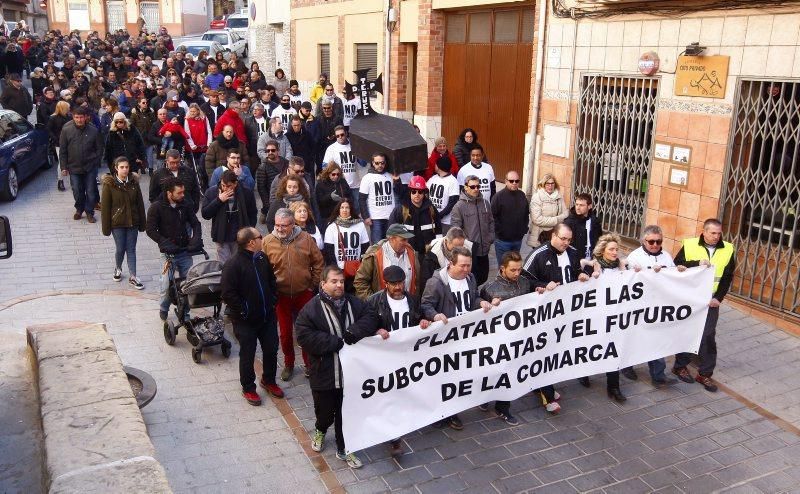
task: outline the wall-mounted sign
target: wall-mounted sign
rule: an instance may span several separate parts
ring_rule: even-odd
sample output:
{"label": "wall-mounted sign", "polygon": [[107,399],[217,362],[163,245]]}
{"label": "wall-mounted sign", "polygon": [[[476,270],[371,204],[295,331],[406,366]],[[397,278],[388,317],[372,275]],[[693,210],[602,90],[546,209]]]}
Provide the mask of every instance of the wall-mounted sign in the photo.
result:
{"label": "wall-mounted sign", "polygon": [[641,55],[638,64],[638,69],[643,75],[650,76],[654,75],[658,72],[660,65],[660,60],[656,52],[650,51]]}
{"label": "wall-mounted sign", "polygon": [[725,97],[730,56],[680,56],[678,60],[676,70],[674,87],[676,96],[689,96],[719,98]]}
{"label": "wall-mounted sign", "polygon": [[669,184],[676,187],[686,188],[688,186],[689,174],[689,170],[687,167],[672,165],[669,172]]}

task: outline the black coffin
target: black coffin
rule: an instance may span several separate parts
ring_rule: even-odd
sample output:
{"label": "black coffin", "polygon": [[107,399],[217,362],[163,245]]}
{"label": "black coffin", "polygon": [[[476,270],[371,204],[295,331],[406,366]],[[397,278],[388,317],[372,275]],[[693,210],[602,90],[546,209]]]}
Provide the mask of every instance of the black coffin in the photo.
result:
{"label": "black coffin", "polygon": [[378,152],[386,154],[388,160],[389,170],[396,174],[411,172],[425,169],[427,165],[427,146],[425,141],[408,121],[398,118],[376,113],[368,115],[358,115],[351,122],[349,131],[352,152],[359,158],[370,161],[373,154]]}

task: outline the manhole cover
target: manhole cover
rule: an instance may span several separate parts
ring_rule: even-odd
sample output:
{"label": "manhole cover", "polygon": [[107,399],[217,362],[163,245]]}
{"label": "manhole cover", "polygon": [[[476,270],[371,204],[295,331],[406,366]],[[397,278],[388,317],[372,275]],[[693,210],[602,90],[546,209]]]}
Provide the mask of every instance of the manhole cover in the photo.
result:
{"label": "manhole cover", "polygon": [[155,380],[148,373],[136,368],[125,366],[123,368],[126,374],[133,393],[137,401],[137,405],[141,409],[153,400],[157,392],[157,388]]}

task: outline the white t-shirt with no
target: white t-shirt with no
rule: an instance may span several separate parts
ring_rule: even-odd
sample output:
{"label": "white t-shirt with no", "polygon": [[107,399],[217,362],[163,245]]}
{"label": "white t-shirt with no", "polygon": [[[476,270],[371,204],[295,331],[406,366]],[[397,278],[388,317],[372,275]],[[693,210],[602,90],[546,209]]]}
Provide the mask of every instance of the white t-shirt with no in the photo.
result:
{"label": "white t-shirt with no", "polygon": [[281,119],[281,123],[283,124],[284,132],[287,132],[290,127],[292,115],[297,114],[296,110],[291,107],[288,110],[283,108],[280,105],[274,108],[270,116],[271,118],[278,117]]}
{"label": "white t-shirt with no", "polygon": [[374,173],[367,173],[361,180],[359,193],[368,195],[368,211],[372,219],[388,219],[394,208],[395,204],[395,200],[393,188],[393,181],[391,175],[386,172],[382,174]]}
{"label": "white t-shirt with no", "polygon": [[452,294],[456,309],[456,316],[469,312],[471,305],[469,286],[467,279],[457,280],[453,279],[448,276],[448,282],[451,293]]}
{"label": "white t-shirt with no", "polygon": [[410,311],[407,297],[405,297],[401,300],[396,300],[387,295],[389,305],[392,315],[392,328],[384,328],[390,331],[407,328],[411,326],[410,319]]}
{"label": "white t-shirt with no", "polygon": [[[428,180],[427,184],[429,191],[429,196],[432,203],[436,209],[440,212],[446,207],[451,196],[459,196],[460,190],[458,180],[452,175],[448,175],[444,177],[435,174]],[[440,221],[447,225],[451,224],[451,215],[449,214]]]}
{"label": "white t-shirt with no", "polygon": [[[348,227],[339,226],[334,223],[328,226],[325,232],[324,243],[333,245],[337,264],[340,268],[344,268],[344,262],[347,260],[359,260],[361,257],[361,243],[369,243],[369,237],[365,226],[363,222],[359,222]],[[339,231],[341,234],[341,245],[339,239]],[[344,246],[344,251],[341,250]]]}
{"label": "white t-shirt with no", "polygon": [[356,97],[351,100],[344,100],[343,103],[343,126],[349,126],[353,118],[358,114],[358,110],[361,108],[361,104],[360,99]]}
{"label": "white t-shirt with no", "polygon": [[358,174],[356,169],[357,165],[355,155],[352,153],[350,144],[341,144],[334,141],[326,150],[323,160],[323,168],[332,161],[336,162],[342,169],[343,175],[348,184],[351,188],[359,188],[360,182]]}
{"label": "white t-shirt with no", "polygon": [[483,196],[487,201],[491,201],[491,183],[496,181],[492,166],[490,164],[483,162],[480,168],[475,168],[470,161],[458,170],[458,181],[459,185],[464,186],[465,182],[467,176],[474,175],[480,179],[480,189]]}
{"label": "white t-shirt with no", "polygon": [[565,251],[557,255],[558,266],[561,271],[562,275],[562,284],[564,284],[575,281],[572,278],[572,273],[570,260],[567,252]]}

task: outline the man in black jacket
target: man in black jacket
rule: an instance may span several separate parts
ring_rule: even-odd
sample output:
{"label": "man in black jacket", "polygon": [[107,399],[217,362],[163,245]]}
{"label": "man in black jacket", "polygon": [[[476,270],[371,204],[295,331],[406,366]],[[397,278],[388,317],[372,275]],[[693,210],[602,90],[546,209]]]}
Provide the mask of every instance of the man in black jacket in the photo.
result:
{"label": "man in black jacket", "polygon": [[16,112],[26,119],[33,109],[33,103],[31,95],[27,89],[22,85],[21,76],[17,73],[12,73],[8,76],[9,84],[5,88],[0,96],[0,103],[4,109],[12,110]]}
{"label": "man in black jacket", "polygon": [[213,130],[219,117],[225,112],[227,106],[220,102],[219,93],[212,89],[208,94],[209,100],[201,105],[200,106],[201,111],[204,113],[209,122],[210,128]]}
{"label": "man in black jacket", "polygon": [[[397,266],[388,266],[383,271],[383,278],[386,284],[386,288],[370,296],[367,302],[377,314],[380,328],[377,332],[384,340],[389,338],[389,332],[419,325],[421,329],[427,329],[430,325],[430,321],[422,318],[417,299],[405,290],[405,283],[406,275],[403,269]],[[401,441],[398,437],[390,442],[391,454],[395,456],[402,454]]]}
{"label": "man in black jacket", "polygon": [[316,421],[311,447],[316,452],[322,451],[326,432],[330,425],[334,424],[338,459],[345,460],[350,468],[360,468],[363,464],[355,453],[346,454],[342,427],[341,412],[343,397],[343,380],[338,353],[345,343],[352,344],[364,337],[375,335],[380,325],[377,315],[369,305],[344,291],[345,281],[344,274],[338,266],[331,265],[324,268],[319,293],[300,312],[295,324],[295,333],[299,344],[311,357],[311,363],[309,380],[314,402]]}
{"label": "man in black jacket", "polygon": [[217,259],[224,263],[237,251],[236,234],[242,228],[255,226],[257,218],[257,211],[255,199],[252,191],[246,187],[238,187],[238,176],[231,170],[226,170],[223,174],[219,185],[208,188],[204,195],[201,213],[203,218],[212,220],[211,236],[217,247]]}
{"label": "man in black jacket", "polygon": [[[201,226],[188,202],[184,201],[185,187],[178,178],[170,177],[163,186],[164,193],[159,200],[151,204],[148,210],[146,232],[151,239],[158,244],[161,253],[165,260],[169,260],[177,271],[180,278],[184,278],[192,263],[191,253],[202,249],[202,235]],[[163,321],[167,320],[170,303],[168,291],[170,274],[166,270],[162,275],[161,282],[160,317]]]}
{"label": "man in black jacket", "polygon": [[166,154],[165,167],[157,170],[150,179],[149,194],[149,200],[151,203],[157,200],[161,197],[163,191],[163,187],[169,177],[175,177],[181,180],[185,187],[185,198],[193,203],[192,208],[195,213],[199,210],[200,204],[200,192],[195,172],[190,168],[182,164],[180,160],[180,152],[175,149],[169,149]]}
{"label": "man in black jacket", "polygon": [[255,406],[261,405],[261,399],[256,390],[254,366],[254,362],[257,344],[261,344],[262,352],[263,372],[259,385],[276,398],[284,398],[284,392],[275,382],[277,369],[278,335],[275,307],[277,299],[276,279],[271,264],[262,251],[262,235],[256,228],[246,227],[239,230],[236,237],[238,252],[226,262],[223,268],[221,280],[221,295],[227,306],[234,333],[240,345],[239,359],[239,370],[242,393],[247,402]]}
{"label": "man in black jacket", "polygon": [[296,115],[291,117],[289,129],[285,134],[291,146],[293,155],[298,156],[303,158],[306,168],[306,175],[314,182],[316,174],[315,151],[317,144],[314,135],[304,126],[300,117]]}
{"label": "man in black jacket", "polygon": [[73,220],[80,220],[85,211],[88,223],[96,222],[94,215],[95,205],[99,203],[99,193],[96,180],[99,166],[103,153],[103,145],[102,140],[96,127],[88,123],[89,110],[85,107],[77,107],[73,112],[73,120],[64,125],[60,134],[59,147],[60,151],[59,160],[62,176],[70,175],[76,211],[73,216]]}
{"label": "man in black jacket", "polygon": [[593,250],[596,245],[599,238],[603,233],[601,222],[594,214],[591,194],[581,193],[576,196],[574,205],[564,223],[572,229],[573,235],[572,247],[576,249],[582,259],[591,259]]}
{"label": "man in black jacket", "polygon": [[[523,276],[530,280],[532,286],[538,293],[553,290],[559,285],[577,281],[589,281],[589,275],[581,269],[579,252],[570,246],[573,236],[572,230],[562,222],[553,227],[550,242],[543,244],[528,255],[523,265]],[[539,395],[546,410],[552,414],[556,414],[562,409],[557,401],[560,396],[556,393],[553,385],[548,385],[538,390]]]}
{"label": "man in black jacket", "polygon": [[505,178],[505,188],[497,192],[491,199],[491,208],[495,224],[495,241],[494,246],[498,265],[501,264],[504,254],[511,251],[520,252],[522,239],[528,231],[529,219],[529,207],[526,195],[520,188],[520,175],[515,171],[509,171]]}

